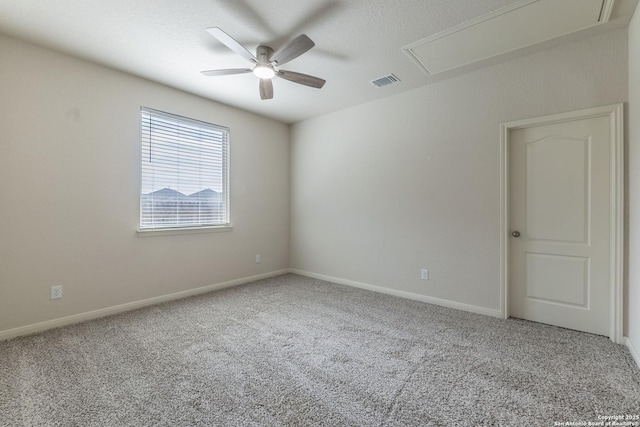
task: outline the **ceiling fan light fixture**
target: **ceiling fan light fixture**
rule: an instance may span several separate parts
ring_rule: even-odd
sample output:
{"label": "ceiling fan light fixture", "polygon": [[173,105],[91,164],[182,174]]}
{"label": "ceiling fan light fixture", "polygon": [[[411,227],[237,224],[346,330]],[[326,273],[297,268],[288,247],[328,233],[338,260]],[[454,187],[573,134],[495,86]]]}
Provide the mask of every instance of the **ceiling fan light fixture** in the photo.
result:
{"label": "ceiling fan light fixture", "polygon": [[266,65],[257,65],[253,70],[253,74],[257,77],[263,79],[270,79],[274,77],[275,75],[275,71],[272,66]]}
{"label": "ceiling fan light fixture", "polygon": [[272,78],[277,77],[299,84],[318,89],[322,88],[326,81],[317,77],[301,73],[279,69],[279,67],[295,59],[316,45],[305,33],[298,36],[274,52],[271,47],[263,45],[257,47],[255,56],[249,52],[246,48],[218,27],[211,27],[206,30],[219,41],[233,51],[252,63],[253,68],[222,69],[201,71],[204,76],[220,76],[237,74],[252,73],[260,79],[260,96],[262,100],[273,99],[273,87]]}

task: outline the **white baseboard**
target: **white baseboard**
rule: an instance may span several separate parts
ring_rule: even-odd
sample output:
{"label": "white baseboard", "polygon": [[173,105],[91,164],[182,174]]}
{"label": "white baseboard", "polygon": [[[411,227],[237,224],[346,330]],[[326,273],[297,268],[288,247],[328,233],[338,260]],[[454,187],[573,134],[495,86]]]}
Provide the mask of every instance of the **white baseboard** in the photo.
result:
{"label": "white baseboard", "polygon": [[638,347],[634,344],[632,342],[627,336],[625,339],[625,343],[630,352],[632,356],[639,368],[640,368],[640,347]]}
{"label": "white baseboard", "polygon": [[291,273],[335,283],[391,295],[423,302],[436,305],[475,313],[495,317],[502,318],[500,310],[471,305],[449,300],[441,299],[418,294],[379,286],[340,278],[300,270],[294,269],[288,269]]}
{"label": "white baseboard", "polygon": [[288,268],[267,273],[242,278],[179,292],[169,294],[101,309],[46,321],[11,329],[0,331],[0,341],[34,333],[54,328],[73,324],[140,308],[147,306],[184,298],[195,295],[231,287],[288,273]]}

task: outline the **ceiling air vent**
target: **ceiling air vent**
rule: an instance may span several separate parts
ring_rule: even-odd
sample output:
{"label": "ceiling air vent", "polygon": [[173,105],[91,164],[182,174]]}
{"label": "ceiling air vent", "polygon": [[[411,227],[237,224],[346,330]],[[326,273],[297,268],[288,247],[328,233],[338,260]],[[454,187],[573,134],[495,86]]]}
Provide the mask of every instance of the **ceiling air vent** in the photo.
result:
{"label": "ceiling air vent", "polygon": [[386,86],[399,82],[401,80],[392,74],[389,74],[389,75],[382,77],[379,78],[371,81],[371,85],[372,84],[377,87],[381,87]]}

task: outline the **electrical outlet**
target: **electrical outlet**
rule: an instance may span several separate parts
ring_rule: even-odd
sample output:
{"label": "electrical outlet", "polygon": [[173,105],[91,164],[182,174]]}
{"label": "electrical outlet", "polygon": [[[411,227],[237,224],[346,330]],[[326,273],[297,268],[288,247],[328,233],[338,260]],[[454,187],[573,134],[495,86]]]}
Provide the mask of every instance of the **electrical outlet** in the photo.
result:
{"label": "electrical outlet", "polygon": [[51,290],[50,299],[58,299],[62,298],[62,285],[54,285],[56,286],[51,286]]}
{"label": "electrical outlet", "polygon": [[421,279],[424,280],[429,280],[429,270],[427,269],[422,269],[421,272]]}
{"label": "electrical outlet", "polygon": [[256,264],[260,264],[261,262],[261,255],[257,255],[256,254],[255,259]]}

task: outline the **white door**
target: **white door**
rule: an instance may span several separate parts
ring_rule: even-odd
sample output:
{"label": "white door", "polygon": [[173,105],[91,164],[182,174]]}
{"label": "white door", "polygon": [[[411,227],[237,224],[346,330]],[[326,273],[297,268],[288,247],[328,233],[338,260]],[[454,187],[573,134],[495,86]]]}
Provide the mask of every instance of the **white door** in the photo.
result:
{"label": "white door", "polygon": [[609,335],[610,285],[611,262],[610,257],[610,210],[611,202],[610,163],[611,129],[608,115],[510,130],[510,188],[509,287],[509,312],[510,316],[602,335]]}

